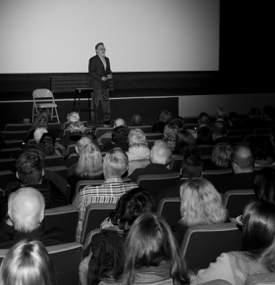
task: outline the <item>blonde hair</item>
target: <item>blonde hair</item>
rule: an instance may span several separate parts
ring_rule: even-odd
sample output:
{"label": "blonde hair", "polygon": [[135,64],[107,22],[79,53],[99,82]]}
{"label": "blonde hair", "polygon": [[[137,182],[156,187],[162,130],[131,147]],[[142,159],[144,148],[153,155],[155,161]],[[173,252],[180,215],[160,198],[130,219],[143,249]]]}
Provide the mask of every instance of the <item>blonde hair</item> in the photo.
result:
{"label": "blonde hair", "polygon": [[221,195],[217,191],[211,182],[203,178],[195,178],[187,180],[180,188],[181,204],[180,210],[182,218],[181,222],[188,226],[198,225],[209,224],[221,223],[225,221],[227,217],[227,211],[223,205]]}
{"label": "blonde hair", "polygon": [[129,144],[129,148],[137,146],[138,147],[143,146],[147,146],[147,140],[145,135],[143,131],[142,130],[137,128],[138,129],[131,129],[131,131],[129,133],[128,138]]}
{"label": "blonde hair", "polygon": [[85,177],[93,178],[101,175],[103,171],[103,166],[102,157],[101,153],[99,149],[96,145],[92,143],[88,143],[88,144],[84,146],[84,147],[81,151],[80,150],[78,163],[77,163],[75,172],[78,176]]}
{"label": "blonde hair", "polygon": [[39,241],[32,241],[22,240],[11,248],[8,252],[2,263],[0,271],[0,284],[11,285],[35,285],[39,284],[44,285],[52,285],[57,284],[57,280],[55,271],[48,254],[43,244]]}

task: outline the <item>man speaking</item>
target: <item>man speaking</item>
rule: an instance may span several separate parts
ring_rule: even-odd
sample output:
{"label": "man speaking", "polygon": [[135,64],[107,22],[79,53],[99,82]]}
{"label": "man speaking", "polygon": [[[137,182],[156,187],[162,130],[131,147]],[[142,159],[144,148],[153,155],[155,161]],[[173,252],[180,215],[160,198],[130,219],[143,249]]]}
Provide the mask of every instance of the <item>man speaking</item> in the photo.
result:
{"label": "man speaking", "polygon": [[98,111],[99,101],[101,100],[104,114],[106,112],[110,113],[109,89],[109,81],[112,77],[112,71],[111,71],[109,58],[105,57],[106,50],[102,42],[96,44],[95,49],[97,55],[89,59],[89,73],[91,77],[90,85],[93,89],[93,98],[96,110],[95,110],[97,121],[98,119]]}

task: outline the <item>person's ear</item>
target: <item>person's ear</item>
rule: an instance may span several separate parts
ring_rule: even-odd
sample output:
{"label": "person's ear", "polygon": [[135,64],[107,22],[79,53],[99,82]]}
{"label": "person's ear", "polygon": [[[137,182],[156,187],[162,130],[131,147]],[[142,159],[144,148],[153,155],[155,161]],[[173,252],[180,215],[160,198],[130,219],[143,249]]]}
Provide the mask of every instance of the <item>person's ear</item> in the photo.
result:
{"label": "person's ear", "polygon": [[16,178],[19,179],[19,175],[17,170],[16,173]]}
{"label": "person's ear", "polygon": [[42,177],[44,177],[45,173],[44,168],[42,170]]}

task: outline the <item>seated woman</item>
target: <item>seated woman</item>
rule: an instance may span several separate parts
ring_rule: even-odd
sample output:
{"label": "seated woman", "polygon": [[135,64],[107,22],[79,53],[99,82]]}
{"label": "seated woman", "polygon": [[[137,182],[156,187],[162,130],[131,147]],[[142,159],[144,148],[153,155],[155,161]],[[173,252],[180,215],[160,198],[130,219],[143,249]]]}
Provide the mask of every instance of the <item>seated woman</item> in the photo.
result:
{"label": "seated woman", "polygon": [[[116,276],[117,284],[126,284],[130,285],[139,284],[157,284],[159,285],[190,284],[187,268],[179,248],[167,223],[161,216],[153,213],[144,213],[136,219],[129,232],[125,241],[124,252],[124,258],[123,267],[121,271],[116,272]],[[103,284],[115,284],[111,280],[107,279],[100,283]]]}
{"label": "seated woman", "polygon": [[247,277],[253,275],[262,273],[275,272],[275,205],[266,201],[259,200],[250,202],[246,207],[241,221],[240,222],[242,229],[242,242],[240,251],[236,252],[223,253],[217,259],[215,263],[211,263],[207,269],[201,270],[198,273],[196,283],[199,284],[217,279],[222,279],[227,281],[234,285],[240,285],[244,284]]}
{"label": "seated woman", "polygon": [[164,128],[163,135],[163,140],[167,143],[168,147],[170,150],[174,150],[175,149],[175,145],[177,140],[179,129],[177,125],[172,123],[168,123]]}
{"label": "seated woman", "polygon": [[111,141],[106,142],[101,150],[101,151],[106,152],[116,147],[119,147],[125,151],[125,152],[128,151],[129,146],[128,143],[128,128],[124,126],[120,126],[115,128],[112,130],[112,137]]}
{"label": "seated woman", "polygon": [[104,278],[112,277],[116,269],[120,264],[123,250],[124,240],[129,230],[137,217],[139,217],[142,213],[155,211],[155,206],[154,201],[149,192],[144,189],[136,188],[125,193],[119,200],[114,211],[109,218],[110,222],[109,227],[104,228],[99,232],[95,234],[93,232],[88,235],[84,244],[88,244],[84,252],[84,256],[89,256],[80,263],[80,280],[82,285],[87,284],[97,284]]}
{"label": "seated woman", "polygon": [[274,204],[275,206],[275,170],[272,168],[266,167],[259,170],[257,174],[254,181],[254,190],[256,198],[260,200],[264,200]]}
{"label": "seated woman", "polygon": [[164,110],[166,111],[162,111],[159,117],[159,120],[153,125],[152,132],[164,133],[163,132],[164,128],[166,124],[167,124],[172,120],[173,116],[171,112]]}
{"label": "seated woman", "polygon": [[55,150],[55,145],[56,141],[55,136],[51,133],[44,133],[39,141],[39,146],[40,148],[43,152],[45,156],[62,155],[56,148]]}
{"label": "seated woman", "polygon": [[141,116],[138,114],[134,114],[132,117],[129,125],[132,126],[142,126],[143,124],[143,122]]}
{"label": "seated woman", "polygon": [[212,183],[207,180],[203,178],[192,178],[183,183],[180,187],[180,192],[181,202],[180,213],[182,218],[180,220],[172,229],[177,240],[181,244],[185,234],[186,230],[191,226],[213,224],[222,223],[227,220],[227,211],[222,203],[222,198],[215,188]]}
{"label": "seated woman", "polygon": [[74,197],[76,193],[76,185],[78,181],[85,180],[104,180],[103,171],[102,155],[98,147],[94,143],[90,143],[86,145],[80,152],[78,161],[75,167],[74,174],[68,177],[68,182],[71,187],[70,198],[70,202],[72,202]]}
{"label": "seated woman", "polygon": [[146,137],[144,133],[141,129],[131,129],[129,133],[128,138],[129,148],[127,154],[129,161],[136,160],[149,159],[150,154],[150,150],[147,145],[148,145]]}
{"label": "seated woman", "polygon": [[233,150],[231,146],[227,144],[223,143],[219,143],[213,147],[212,152],[211,159],[205,159],[204,162],[204,170],[213,169],[226,169],[231,167],[231,155]]}
{"label": "seated woman", "polygon": [[197,133],[197,137],[196,141],[198,145],[211,145],[213,144],[212,133],[212,129],[207,125],[203,125],[205,126],[200,126],[196,129]]}
{"label": "seated woman", "polygon": [[46,249],[42,243],[34,240],[32,241],[23,240],[16,244],[9,250],[2,263],[0,271],[0,284],[7,285],[21,284],[22,285],[35,285],[39,284],[48,285],[53,285],[57,284],[57,277],[52,263],[50,259]]}

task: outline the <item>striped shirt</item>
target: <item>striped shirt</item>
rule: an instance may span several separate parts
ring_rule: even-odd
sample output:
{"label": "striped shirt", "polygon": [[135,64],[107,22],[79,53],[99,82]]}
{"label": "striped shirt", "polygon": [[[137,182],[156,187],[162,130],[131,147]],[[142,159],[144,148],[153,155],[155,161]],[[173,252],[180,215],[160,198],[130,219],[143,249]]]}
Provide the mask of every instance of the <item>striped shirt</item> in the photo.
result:
{"label": "striped shirt", "polygon": [[76,237],[76,241],[80,243],[82,229],[86,210],[87,206],[92,203],[116,203],[123,194],[132,189],[138,187],[137,183],[131,182],[126,182],[119,178],[110,178],[105,181],[102,185],[98,186],[86,186],[82,189],[80,191],[76,196],[72,204],[79,209],[79,216]]}

